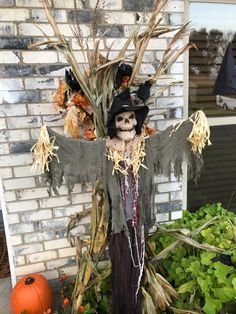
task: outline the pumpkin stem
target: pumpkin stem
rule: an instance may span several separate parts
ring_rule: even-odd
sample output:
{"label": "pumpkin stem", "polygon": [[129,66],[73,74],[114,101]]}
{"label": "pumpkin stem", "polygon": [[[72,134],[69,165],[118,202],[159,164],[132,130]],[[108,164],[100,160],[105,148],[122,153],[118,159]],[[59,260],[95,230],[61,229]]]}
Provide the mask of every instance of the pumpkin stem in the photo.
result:
{"label": "pumpkin stem", "polygon": [[32,284],[35,280],[33,277],[27,277],[25,281],[25,284],[28,285]]}

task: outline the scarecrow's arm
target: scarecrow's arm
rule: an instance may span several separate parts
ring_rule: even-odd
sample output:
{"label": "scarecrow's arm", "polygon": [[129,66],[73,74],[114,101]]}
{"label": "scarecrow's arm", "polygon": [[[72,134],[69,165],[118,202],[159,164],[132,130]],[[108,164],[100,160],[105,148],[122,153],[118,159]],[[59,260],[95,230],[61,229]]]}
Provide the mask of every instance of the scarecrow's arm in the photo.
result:
{"label": "scarecrow's arm", "polygon": [[189,176],[197,178],[199,175],[203,165],[203,161],[201,152],[207,141],[210,145],[209,137],[210,133],[205,115],[202,111],[198,111],[188,119],[178,124],[169,127],[162,132],[150,137],[151,145],[153,153],[155,168],[158,173],[162,173],[165,175],[169,175],[171,171],[174,171],[175,176],[178,177],[182,174],[182,164],[184,160],[187,164],[189,169]]}
{"label": "scarecrow's arm", "polygon": [[[64,178],[69,191],[71,192],[76,183],[84,183],[88,182],[93,183],[101,176],[102,166],[102,157],[104,153],[104,140],[88,141],[81,139],[73,139],[60,135],[44,125],[41,130],[44,134],[41,133],[37,143],[33,148],[34,168],[41,167],[41,173],[46,169],[46,174],[54,191],[57,192],[57,188],[61,185]],[[46,162],[42,165],[41,161],[43,157]],[[45,151],[46,141],[49,149]],[[39,141],[43,137],[44,139],[43,143]],[[44,155],[40,154],[43,150]]]}

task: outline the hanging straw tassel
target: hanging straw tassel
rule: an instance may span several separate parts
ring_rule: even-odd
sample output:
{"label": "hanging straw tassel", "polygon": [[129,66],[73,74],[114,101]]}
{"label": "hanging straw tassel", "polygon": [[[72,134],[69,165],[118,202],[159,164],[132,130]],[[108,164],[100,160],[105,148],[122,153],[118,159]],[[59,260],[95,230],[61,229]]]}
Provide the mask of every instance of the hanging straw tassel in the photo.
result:
{"label": "hanging straw tassel", "polygon": [[59,149],[59,147],[58,146],[54,146],[55,138],[56,137],[49,138],[49,136],[46,125],[43,125],[40,130],[40,134],[37,143],[31,148],[31,152],[33,157],[33,164],[31,170],[33,172],[34,172],[38,169],[41,175],[42,174],[46,171],[49,171],[49,164],[52,159],[53,156],[55,156],[59,163],[59,160],[57,154],[53,152]]}
{"label": "hanging straw tassel", "polygon": [[201,155],[202,150],[205,146],[206,145],[211,145],[210,138],[210,130],[206,116],[203,111],[199,110],[190,116],[189,119],[193,124],[193,127],[191,132],[188,138],[188,140],[192,145],[192,150],[194,153],[199,152]]}

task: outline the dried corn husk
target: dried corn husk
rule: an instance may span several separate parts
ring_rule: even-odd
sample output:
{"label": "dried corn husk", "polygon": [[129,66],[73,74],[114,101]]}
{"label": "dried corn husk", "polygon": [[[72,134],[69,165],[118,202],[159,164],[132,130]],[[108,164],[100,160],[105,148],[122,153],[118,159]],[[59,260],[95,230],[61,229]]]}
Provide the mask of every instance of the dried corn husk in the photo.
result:
{"label": "dried corn husk", "polygon": [[60,148],[58,146],[54,146],[55,139],[54,137],[50,138],[47,129],[46,125],[43,125],[40,130],[40,134],[37,143],[31,148],[31,152],[33,157],[33,164],[31,170],[31,171],[35,171],[37,170],[37,168],[42,175],[45,171],[49,171],[49,164],[52,158],[56,157],[59,163],[58,155],[54,152]]}
{"label": "dried corn husk", "polygon": [[193,127],[188,139],[192,146],[192,151],[201,153],[203,148],[207,145],[211,145],[210,138],[210,129],[208,124],[207,119],[203,111],[200,110],[193,114],[189,117],[190,121],[192,121],[193,125]]}
{"label": "dried corn husk", "polygon": [[70,106],[67,111],[67,114],[64,123],[64,134],[66,134],[68,130],[69,132],[73,138],[79,138],[80,135],[79,130],[79,125],[80,127],[79,120],[79,116],[77,110],[75,106]]}

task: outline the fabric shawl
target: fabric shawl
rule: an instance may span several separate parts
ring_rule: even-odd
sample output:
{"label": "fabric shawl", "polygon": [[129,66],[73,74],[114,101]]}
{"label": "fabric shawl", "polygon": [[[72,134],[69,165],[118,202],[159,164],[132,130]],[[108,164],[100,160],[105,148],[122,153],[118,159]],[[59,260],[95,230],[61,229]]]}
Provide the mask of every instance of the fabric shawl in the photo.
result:
{"label": "fabric shawl", "polygon": [[[124,175],[120,173],[112,174],[113,166],[113,162],[106,157],[106,153],[105,140],[86,141],[79,139],[71,139],[60,135],[49,129],[48,130],[50,137],[55,136],[55,145],[59,147],[57,154],[59,158],[59,163],[54,156],[51,162],[48,176],[54,192],[62,183],[63,177],[70,193],[75,183],[82,183],[91,182],[93,185],[98,177],[101,181],[106,194],[107,220],[111,221],[112,232],[117,233],[128,230],[123,205],[121,188]],[[147,138],[145,143],[146,151],[146,156],[143,163],[147,168],[139,167],[138,190],[139,224],[144,225],[148,228],[151,228],[155,222],[154,208],[153,177],[161,173],[165,175],[169,175],[173,169],[175,176],[179,177],[182,173],[182,163],[184,159],[188,163],[190,178],[194,174],[197,178],[203,165],[202,156],[198,153],[192,153],[191,146],[187,139],[192,130],[193,124],[190,120],[186,120],[175,128],[171,126],[161,133],[153,135]]]}

